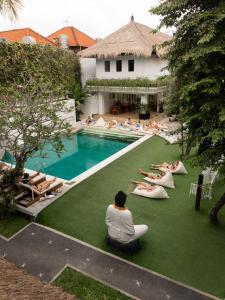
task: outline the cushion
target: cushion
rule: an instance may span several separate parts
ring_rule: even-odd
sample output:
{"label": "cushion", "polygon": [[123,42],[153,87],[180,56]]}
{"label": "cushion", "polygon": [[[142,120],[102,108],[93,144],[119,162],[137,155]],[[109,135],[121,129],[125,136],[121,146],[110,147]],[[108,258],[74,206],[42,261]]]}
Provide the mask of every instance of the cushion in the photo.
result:
{"label": "cushion", "polygon": [[170,188],[175,188],[174,183],[173,177],[171,173],[171,172],[168,171],[161,179],[152,179],[148,177],[145,177],[144,179],[149,182],[154,184],[159,185]]}
{"label": "cushion", "polygon": [[105,120],[101,117],[96,121],[95,126],[102,127],[104,127],[106,124]]}
{"label": "cushion", "polygon": [[138,187],[136,187],[132,193],[140,196],[151,198],[161,198],[161,199],[165,198],[169,198],[168,194],[167,193],[163,187],[161,186],[155,186],[153,190],[152,191],[148,191],[143,189],[138,189]]}
{"label": "cushion", "polygon": [[[171,173],[176,174],[188,174],[188,173],[184,165],[180,160],[179,163],[176,169],[174,170],[169,170]],[[159,170],[165,172],[169,171],[168,170],[168,168],[164,167],[160,167]]]}
{"label": "cushion", "polygon": [[129,254],[133,254],[137,253],[141,250],[141,246],[139,242],[139,240],[132,241],[128,243],[120,243],[120,242],[113,239],[107,234],[105,238],[106,243],[110,246],[111,246],[116,249],[126,253]]}

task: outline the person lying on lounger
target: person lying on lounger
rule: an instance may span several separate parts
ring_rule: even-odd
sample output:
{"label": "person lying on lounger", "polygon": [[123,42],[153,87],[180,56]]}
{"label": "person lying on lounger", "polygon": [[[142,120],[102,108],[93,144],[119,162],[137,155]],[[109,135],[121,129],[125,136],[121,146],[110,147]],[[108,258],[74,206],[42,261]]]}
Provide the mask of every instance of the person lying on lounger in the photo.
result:
{"label": "person lying on lounger", "polygon": [[149,177],[151,179],[160,179],[167,173],[161,172],[158,174],[147,172],[141,169],[139,169],[139,173],[142,175]]}
{"label": "person lying on lounger", "polygon": [[37,191],[38,192],[42,192],[48,188],[56,179],[57,178],[53,178],[53,179],[46,180],[36,185],[35,184],[31,185],[33,189]]}
{"label": "person lying on lounger", "polygon": [[96,124],[95,123],[95,119],[94,119],[92,115],[92,117],[88,116],[85,122],[88,126]]}
{"label": "person lying on lounger", "polygon": [[130,117],[128,117],[127,121],[126,119],[123,125],[123,127],[129,127],[133,125],[133,122],[132,122]]}
{"label": "person lying on lounger", "polygon": [[5,172],[5,171],[10,169],[10,166],[3,162],[0,162],[0,174],[2,174],[2,176]]}
{"label": "person lying on lounger", "polygon": [[108,129],[113,128],[115,128],[117,125],[117,121],[115,120],[110,120],[107,127]]}
{"label": "person lying on lounger", "polygon": [[30,183],[28,184],[33,184],[33,183],[32,179],[39,175],[40,173],[41,172],[37,172],[31,175],[28,173],[24,173],[23,175],[22,182],[26,184]]}
{"label": "person lying on lounger", "polygon": [[176,162],[170,163],[166,163],[166,162],[159,164],[152,164],[152,167],[153,169],[166,168],[171,171],[175,171],[177,168],[179,164],[179,160],[174,161]]}
{"label": "person lying on lounger", "polygon": [[139,181],[131,180],[131,182],[136,184],[137,188],[140,190],[152,191],[157,187],[155,186],[154,186],[145,182],[141,181]]}

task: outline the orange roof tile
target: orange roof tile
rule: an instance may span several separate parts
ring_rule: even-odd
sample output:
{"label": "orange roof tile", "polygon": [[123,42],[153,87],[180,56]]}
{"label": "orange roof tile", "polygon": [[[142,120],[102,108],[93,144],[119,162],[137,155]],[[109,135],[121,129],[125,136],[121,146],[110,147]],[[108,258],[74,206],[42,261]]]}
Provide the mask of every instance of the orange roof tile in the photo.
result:
{"label": "orange roof tile", "polygon": [[48,36],[47,38],[53,42],[54,40],[55,39],[60,37],[60,35],[67,35],[68,39],[68,42],[69,46],[75,46],[86,47],[86,48],[91,46],[95,44],[96,42],[96,41],[84,33],[75,28],[71,26],[69,27],[65,27]]}
{"label": "orange roof tile", "polygon": [[32,37],[36,40],[37,44],[50,45],[55,45],[54,43],[38,33],[33,30],[29,28],[24,28],[22,29],[17,29],[5,31],[0,32],[0,38],[4,38],[8,41],[15,42],[22,42],[23,37],[27,36],[31,36]]}

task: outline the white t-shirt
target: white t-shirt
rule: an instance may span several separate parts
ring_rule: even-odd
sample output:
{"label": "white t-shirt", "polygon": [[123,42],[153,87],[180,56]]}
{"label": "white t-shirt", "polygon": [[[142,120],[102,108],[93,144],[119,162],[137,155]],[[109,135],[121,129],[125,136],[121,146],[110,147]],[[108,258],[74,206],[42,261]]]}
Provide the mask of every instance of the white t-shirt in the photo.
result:
{"label": "white t-shirt", "polygon": [[125,209],[120,209],[113,205],[109,205],[107,209],[105,221],[107,226],[108,226],[108,233],[111,238],[116,240],[122,243],[127,243],[132,240],[132,236],[133,236],[135,232],[134,227],[132,214],[127,208]]}

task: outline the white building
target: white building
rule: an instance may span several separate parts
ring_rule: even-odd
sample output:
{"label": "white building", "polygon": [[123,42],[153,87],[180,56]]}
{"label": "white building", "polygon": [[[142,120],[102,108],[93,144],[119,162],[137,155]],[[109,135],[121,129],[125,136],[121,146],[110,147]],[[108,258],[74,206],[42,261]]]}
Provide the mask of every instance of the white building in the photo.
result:
{"label": "white building", "polygon": [[81,58],[82,80],[84,85],[89,78],[87,85],[92,94],[84,109],[86,114],[103,114],[113,112],[120,113],[119,108],[116,112],[115,107],[120,105],[126,109],[134,107],[135,103],[139,103],[143,104],[151,110],[159,111],[160,103],[165,86],[157,86],[146,87],[146,82],[140,81],[133,86],[130,82],[124,82],[124,79],[141,79],[155,80],[159,77],[168,74],[164,68],[167,66],[167,61],[163,59],[166,49],[158,46],[172,37],[161,32],[153,33],[153,29],[142,24],[136,23],[132,15],[129,23],[107,37],[99,41],[94,45],[78,53]]}

